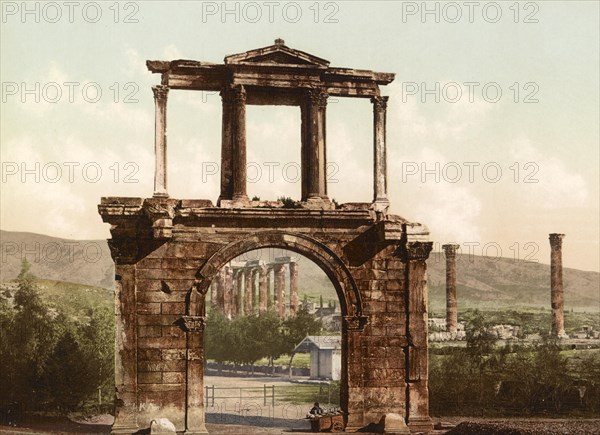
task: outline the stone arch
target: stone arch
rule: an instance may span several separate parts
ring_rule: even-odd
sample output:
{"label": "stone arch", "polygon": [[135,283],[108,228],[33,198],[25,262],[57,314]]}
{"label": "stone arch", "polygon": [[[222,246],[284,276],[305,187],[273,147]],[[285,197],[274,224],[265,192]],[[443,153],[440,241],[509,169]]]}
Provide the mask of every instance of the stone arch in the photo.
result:
{"label": "stone arch", "polygon": [[329,247],[315,239],[302,234],[278,230],[266,230],[251,233],[227,245],[216,252],[201,266],[196,275],[199,280],[198,289],[205,297],[211,282],[222,267],[234,258],[248,251],[258,249],[270,247],[283,248],[299,253],[316,263],[328,276],[335,288],[339,298],[342,316],[362,316],[362,302],[360,293],[355,281],[345,264]]}

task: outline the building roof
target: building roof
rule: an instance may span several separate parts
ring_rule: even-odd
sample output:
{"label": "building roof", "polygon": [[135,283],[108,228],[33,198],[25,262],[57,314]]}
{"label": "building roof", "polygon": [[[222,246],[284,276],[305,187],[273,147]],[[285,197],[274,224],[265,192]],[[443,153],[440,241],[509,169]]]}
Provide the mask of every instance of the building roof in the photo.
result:
{"label": "building roof", "polygon": [[297,345],[293,351],[295,353],[301,353],[310,352],[314,348],[321,350],[330,350],[341,349],[341,336],[327,335],[329,336],[307,336]]}

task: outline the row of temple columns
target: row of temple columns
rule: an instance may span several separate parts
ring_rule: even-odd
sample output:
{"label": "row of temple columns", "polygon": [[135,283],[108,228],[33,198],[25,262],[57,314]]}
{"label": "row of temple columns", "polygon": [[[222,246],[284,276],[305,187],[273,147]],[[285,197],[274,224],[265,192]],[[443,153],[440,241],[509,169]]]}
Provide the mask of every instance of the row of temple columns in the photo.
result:
{"label": "row of temple columns", "polygon": [[[211,285],[211,308],[220,310],[230,319],[238,316],[263,313],[272,308],[280,318],[296,316],[298,309],[298,263],[295,257],[277,257],[274,262],[268,264],[263,261],[253,260],[244,263],[233,262],[223,267]],[[286,302],[286,276],[289,269],[289,306]],[[271,288],[273,288],[273,293],[271,296]]]}
{"label": "row of temple columns", "polygon": [[[552,325],[551,332],[554,337],[562,338],[566,336],[564,326],[564,295],[562,267],[562,240],[565,235],[557,233],[550,233],[549,238],[551,249],[551,295]],[[456,259],[457,251],[461,246],[457,244],[446,244],[442,246],[446,260],[446,331],[452,333],[456,333],[458,323],[456,285]]]}
{"label": "row of temple columns", "polygon": [[[220,203],[230,200],[233,204],[243,205],[248,203],[246,180],[247,175],[246,146],[246,106],[247,92],[243,85],[232,85],[224,88],[220,93],[222,100],[222,129]],[[302,178],[301,197],[302,201],[327,200],[326,119],[326,108],[329,95],[322,89],[305,89],[302,94],[300,106],[301,112],[301,164]],[[373,133],[374,165],[373,202],[377,209],[385,209],[389,204],[387,193],[386,118],[388,96],[373,96],[371,100],[373,107]],[[167,197],[167,99],[169,87],[165,85],[157,85],[152,88],[155,102],[155,172],[154,197]]]}

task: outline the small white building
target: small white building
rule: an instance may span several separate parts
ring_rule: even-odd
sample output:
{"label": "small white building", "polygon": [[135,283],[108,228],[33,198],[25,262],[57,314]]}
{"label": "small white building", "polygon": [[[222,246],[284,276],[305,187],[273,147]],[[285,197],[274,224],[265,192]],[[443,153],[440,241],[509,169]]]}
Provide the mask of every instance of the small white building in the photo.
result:
{"label": "small white building", "polygon": [[310,379],[321,379],[340,380],[341,368],[341,336],[307,336],[303,341],[299,343],[293,351],[295,353],[310,353]]}

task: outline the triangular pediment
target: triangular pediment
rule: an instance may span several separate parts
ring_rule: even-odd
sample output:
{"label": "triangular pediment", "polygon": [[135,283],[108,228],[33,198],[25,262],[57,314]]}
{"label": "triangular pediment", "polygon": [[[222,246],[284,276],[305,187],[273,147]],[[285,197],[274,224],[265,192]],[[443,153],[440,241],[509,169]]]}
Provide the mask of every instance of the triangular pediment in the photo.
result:
{"label": "triangular pediment", "polygon": [[275,44],[267,47],[251,50],[243,53],[226,56],[224,60],[225,64],[246,64],[285,65],[310,66],[318,68],[328,68],[329,61],[307,53],[297,50],[285,46],[283,40],[277,39]]}

